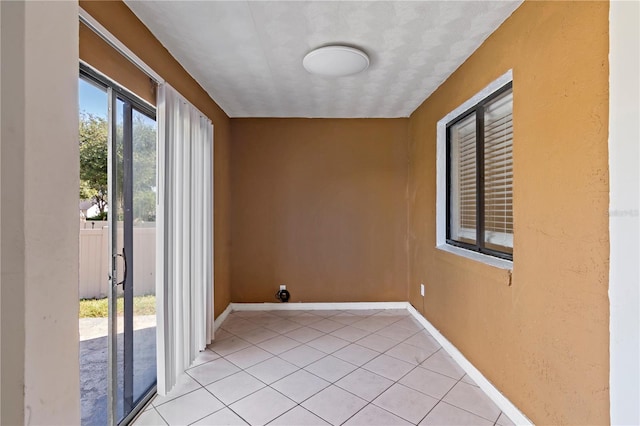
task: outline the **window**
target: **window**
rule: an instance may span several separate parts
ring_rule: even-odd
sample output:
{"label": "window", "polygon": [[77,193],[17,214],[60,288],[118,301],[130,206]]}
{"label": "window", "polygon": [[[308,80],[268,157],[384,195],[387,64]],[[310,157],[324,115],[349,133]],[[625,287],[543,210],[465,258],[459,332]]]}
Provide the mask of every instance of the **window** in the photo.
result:
{"label": "window", "polygon": [[446,242],[451,245],[509,260],[513,260],[513,176],[512,143],[513,139],[512,118],[513,105],[512,82],[505,85],[446,124],[447,191],[446,196]]}

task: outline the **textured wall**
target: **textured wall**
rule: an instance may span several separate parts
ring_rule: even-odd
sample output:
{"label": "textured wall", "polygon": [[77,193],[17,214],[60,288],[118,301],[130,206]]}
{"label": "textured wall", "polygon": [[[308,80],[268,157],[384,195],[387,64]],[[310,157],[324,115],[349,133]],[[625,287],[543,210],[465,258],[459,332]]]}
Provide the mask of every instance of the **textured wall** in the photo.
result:
{"label": "textured wall", "polygon": [[407,119],[232,119],[232,301],[237,302],[273,302],[279,284],[286,284],[294,302],[407,301],[406,217]]}
{"label": "textured wall", "polygon": [[[608,130],[608,2],[525,2],[450,78],[411,115],[409,135],[409,299],[480,371],[536,424],[605,424],[609,423],[608,384],[608,189],[607,142]],[[508,272],[435,249],[436,151],[436,122],[512,67],[514,78],[514,210],[515,232],[513,283],[510,287]],[[426,298],[420,297],[419,284],[426,283]]]}
{"label": "textured wall", "polygon": [[[229,261],[230,239],[230,217],[229,213],[230,199],[230,183],[229,154],[230,132],[229,118],[209,96],[138,19],[122,1],[81,1],[79,6],[84,9],[186,98],[212,120],[214,127],[214,225],[215,290],[214,309],[217,317],[230,303],[230,278]],[[79,36],[84,37],[82,31]],[[81,38],[81,47],[84,42]]]}

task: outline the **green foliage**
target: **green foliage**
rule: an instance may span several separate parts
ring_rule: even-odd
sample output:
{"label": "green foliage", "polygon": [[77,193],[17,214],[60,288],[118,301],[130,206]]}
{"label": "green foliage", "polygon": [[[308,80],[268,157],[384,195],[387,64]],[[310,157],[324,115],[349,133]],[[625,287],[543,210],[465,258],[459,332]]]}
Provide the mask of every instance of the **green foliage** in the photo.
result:
{"label": "green foliage", "polygon": [[[80,198],[94,200],[100,212],[93,220],[99,220],[106,217],[108,174],[108,125],[106,119],[86,113],[81,113],[80,118]],[[133,213],[135,222],[154,222],[156,206],[156,126],[154,121],[134,110],[133,117]],[[117,168],[116,184],[121,188],[122,176],[122,144],[119,142],[117,153]],[[122,220],[123,213],[121,189],[114,212]],[[116,137],[118,141],[122,141],[123,134],[121,121],[116,127]]]}
{"label": "green foliage", "polygon": [[155,222],[156,202],[156,133],[155,122],[147,117],[134,111],[133,116],[133,163],[134,167],[133,180],[133,213],[135,221]]}
{"label": "green foliage", "polygon": [[[79,318],[93,318],[108,317],[108,301],[107,297],[102,299],[84,299],[80,300]],[[134,309],[134,316],[141,315],[155,315],[155,295],[135,296],[133,301]],[[117,312],[118,316],[122,316],[124,311],[123,297],[119,297],[117,300]]]}
{"label": "green foliage", "polygon": [[107,121],[101,117],[86,113],[80,113],[79,137],[80,151],[80,186],[79,195],[81,199],[93,199],[98,207],[100,214],[104,213],[107,202],[107,190],[108,140],[108,134]]}

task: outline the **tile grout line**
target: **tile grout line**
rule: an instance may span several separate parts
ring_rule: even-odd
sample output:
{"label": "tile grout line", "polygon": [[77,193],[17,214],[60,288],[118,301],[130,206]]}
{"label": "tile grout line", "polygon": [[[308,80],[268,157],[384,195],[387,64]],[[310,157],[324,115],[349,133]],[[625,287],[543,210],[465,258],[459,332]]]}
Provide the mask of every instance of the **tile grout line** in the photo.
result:
{"label": "tile grout line", "polygon": [[[418,334],[424,333],[432,339],[434,339],[427,330],[413,319],[411,315],[396,315],[403,318],[398,318],[373,331],[369,329],[363,329],[353,324],[370,319],[381,319],[395,314],[383,315],[379,312],[367,315],[357,315],[349,313],[350,316],[361,318],[349,324],[345,324],[330,319],[345,312],[336,311],[327,317],[301,310],[317,317],[317,321],[305,324],[295,321],[294,315],[288,316],[272,315],[282,321],[288,321],[300,326],[297,328],[284,332],[258,324],[250,319],[260,316],[238,317],[238,319],[252,324],[255,328],[232,332],[221,325],[220,328],[231,335],[218,341],[222,341],[234,337],[250,345],[223,355],[208,347],[204,350],[209,350],[219,357],[202,363],[190,368],[189,370],[205,365],[219,359],[223,359],[240,370],[231,374],[204,385],[187,371],[188,376],[197,383],[200,388],[187,392],[159,405],[160,406],[203,388],[211,395],[222,403],[223,407],[203,417],[207,417],[227,408],[241,419],[246,422],[244,418],[230,408],[230,406],[264,389],[268,388],[276,392],[294,403],[294,406],[269,421],[270,423],[299,406],[303,409],[312,413],[324,421],[328,421],[315,413],[306,409],[302,404],[332,386],[342,390],[364,401],[365,405],[341,423],[346,422],[370,405],[374,406],[395,416],[399,416],[372,402],[393,386],[397,384],[429,397],[433,397],[419,390],[400,383],[403,378],[420,368],[451,378],[445,374],[422,366],[421,365],[443,349],[438,343],[439,348],[422,361],[415,364],[388,353],[400,344],[406,344],[418,349],[427,350],[419,346],[405,342]],[[389,380],[389,378],[367,369],[363,366],[379,358],[382,354],[399,361],[409,364],[413,367],[396,380],[392,380],[392,384],[382,391],[370,401],[366,400],[337,384],[341,380],[359,370],[365,371],[379,376]],[[210,391],[206,387],[232,376],[241,372],[243,372],[263,384],[261,388],[242,397],[228,405],[220,400]],[[276,389],[272,385],[302,370],[330,384],[298,403]],[[267,383],[246,370],[275,358],[294,366],[296,370],[269,383]],[[329,356],[351,365],[354,369],[334,380],[330,381],[306,369],[308,367],[329,357]],[[323,354],[320,358],[301,367],[290,362],[279,356],[304,345]],[[269,353],[270,357],[243,368],[225,357],[249,348],[255,348]],[[355,345],[378,353],[373,358],[359,365],[334,355],[341,350],[351,345]],[[298,344],[286,351],[276,354],[258,346],[265,342],[280,337],[287,337]],[[329,352],[325,352],[308,344],[327,336],[333,337],[342,341],[347,344]],[[373,335],[393,341],[394,345],[382,351],[365,346],[357,342]],[[260,328],[277,334],[254,344],[235,333],[249,333]],[[305,327],[320,332],[319,336],[305,342],[287,336],[290,333]],[[377,333],[382,330],[394,326],[399,327],[412,333],[400,341]],[[367,334],[352,341],[332,334],[349,326],[367,333]],[[340,327],[330,331],[321,330],[311,325],[328,320],[340,325]],[[438,404],[444,400],[451,390],[461,382],[465,375],[456,380],[456,382],[420,420],[424,420]],[[417,330],[396,324],[409,318],[417,326]],[[166,422],[164,418],[157,410],[158,405],[152,404],[153,410]],[[468,412],[474,415],[478,415],[455,405],[450,405]],[[495,425],[502,414],[501,410],[493,424]]]}

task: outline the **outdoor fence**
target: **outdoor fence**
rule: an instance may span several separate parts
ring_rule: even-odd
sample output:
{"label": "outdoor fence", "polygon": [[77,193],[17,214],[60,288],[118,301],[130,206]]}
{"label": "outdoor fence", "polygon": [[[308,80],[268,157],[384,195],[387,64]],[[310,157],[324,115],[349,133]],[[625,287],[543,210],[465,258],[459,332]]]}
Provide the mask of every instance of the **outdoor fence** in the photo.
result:
{"label": "outdoor fence", "polygon": [[[79,233],[80,243],[79,274],[79,295],[80,299],[91,298],[102,298],[107,297],[109,286],[109,276],[110,256],[108,245],[110,234],[109,227],[102,225],[106,222],[100,222],[100,228],[96,225],[91,229],[90,221],[88,228],[85,222],[81,222]],[[133,273],[134,296],[151,294],[155,294],[155,241],[156,232],[155,227],[141,227],[135,226],[133,232],[133,254],[128,254],[129,274]],[[120,281],[123,276],[124,260],[118,259],[118,274]],[[122,242],[122,230],[119,230],[118,240]]]}

